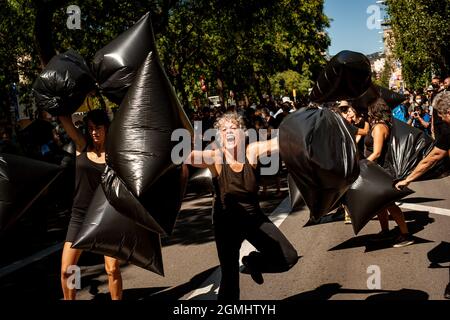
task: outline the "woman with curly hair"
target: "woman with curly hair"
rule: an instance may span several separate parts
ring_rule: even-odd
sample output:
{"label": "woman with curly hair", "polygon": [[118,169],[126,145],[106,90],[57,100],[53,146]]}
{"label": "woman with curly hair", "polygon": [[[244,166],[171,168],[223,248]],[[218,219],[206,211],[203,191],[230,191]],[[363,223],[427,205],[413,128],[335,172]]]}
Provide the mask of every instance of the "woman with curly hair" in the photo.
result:
{"label": "woman with curly hair", "polygon": [[242,258],[242,263],[258,285],[263,283],[262,272],[283,272],[288,270],[296,264],[298,259],[297,251],[281,232],[268,218],[259,207],[257,177],[257,166],[259,157],[273,153],[278,152],[278,138],[262,141],[257,141],[249,144],[245,143],[245,127],[242,117],[235,112],[225,114],[217,120],[215,127],[218,131],[219,145],[215,150],[193,150],[185,163],[202,168],[208,167],[212,173],[215,192],[215,196],[213,204],[213,219],[216,245],[222,272],[218,300],[239,300],[239,250],[244,239],[248,240],[257,250]]}

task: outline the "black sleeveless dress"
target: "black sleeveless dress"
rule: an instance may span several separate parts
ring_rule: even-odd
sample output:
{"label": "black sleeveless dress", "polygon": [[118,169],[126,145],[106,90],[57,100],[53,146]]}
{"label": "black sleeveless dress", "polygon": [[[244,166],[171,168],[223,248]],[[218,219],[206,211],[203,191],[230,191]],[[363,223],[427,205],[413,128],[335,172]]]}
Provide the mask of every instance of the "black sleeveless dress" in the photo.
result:
{"label": "black sleeveless dress", "polygon": [[66,238],[66,242],[74,242],[75,238],[83,223],[87,210],[97,188],[101,181],[101,176],[105,169],[106,164],[102,164],[96,163],[88,159],[87,152],[83,152],[76,157],[75,188],[75,194],[72,207],[71,217],[68,228]]}
{"label": "black sleeveless dress", "polygon": [[[381,124],[387,126],[390,133],[390,127],[387,123],[383,122],[378,122],[380,123],[377,123],[371,128],[369,133],[365,136],[364,143],[365,147],[364,152],[365,159],[366,158],[372,154],[374,149],[374,140],[372,136],[372,132],[375,126],[379,124]],[[376,163],[383,167],[386,157],[388,149],[389,135],[385,141],[384,141],[382,149],[380,156],[376,161]]]}
{"label": "black sleeveless dress", "polygon": [[236,172],[225,162],[218,177],[213,178],[213,183],[215,187],[215,197],[213,207],[213,217],[216,245],[222,273],[218,300],[239,300],[239,250],[244,239],[248,240],[258,251],[250,255],[260,272],[283,272],[289,270],[298,260],[297,251],[276,226],[264,215],[259,206],[257,176],[256,171],[247,160],[240,172]]}

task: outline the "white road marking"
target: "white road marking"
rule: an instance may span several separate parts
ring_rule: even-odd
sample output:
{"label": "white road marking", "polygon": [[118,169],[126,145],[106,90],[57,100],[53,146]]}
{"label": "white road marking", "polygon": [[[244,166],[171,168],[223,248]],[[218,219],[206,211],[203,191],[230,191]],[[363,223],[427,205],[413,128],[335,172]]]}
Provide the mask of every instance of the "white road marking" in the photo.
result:
{"label": "white road marking", "polygon": [[398,204],[400,208],[412,210],[425,211],[435,214],[446,216],[450,216],[450,210],[442,208],[434,207],[423,205],[408,203],[396,203]]}
{"label": "white road marking", "polygon": [[[200,287],[192,292],[186,300],[209,300],[216,299],[218,291],[221,275],[219,267],[200,285]],[[282,224],[289,214],[291,210],[289,196],[283,200],[275,210],[268,216],[271,221],[278,227]],[[240,252],[240,261],[243,256],[247,255],[255,249],[248,241],[244,241],[241,247]],[[242,265],[241,261],[240,263],[241,267]]]}

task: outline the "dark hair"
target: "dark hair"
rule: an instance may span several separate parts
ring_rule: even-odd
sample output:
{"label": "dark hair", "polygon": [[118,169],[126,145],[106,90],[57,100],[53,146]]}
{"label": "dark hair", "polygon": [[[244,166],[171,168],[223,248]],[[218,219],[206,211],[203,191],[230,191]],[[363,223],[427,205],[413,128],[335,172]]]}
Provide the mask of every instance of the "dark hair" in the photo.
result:
{"label": "dark hair", "polygon": [[391,116],[391,111],[384,100],[381,98],[379,98],[369,105],[368,110],[368,114],[370,119],[372,123],[380,122],[381,121],[390,122]]}
{"label": "dark hair", "polygon": [[89,121],[96,125],[104,125],[107,129],[109,126],[110,122],[107,113],[102,109],[96,109],[89,111],[84,119],[86,124]]}

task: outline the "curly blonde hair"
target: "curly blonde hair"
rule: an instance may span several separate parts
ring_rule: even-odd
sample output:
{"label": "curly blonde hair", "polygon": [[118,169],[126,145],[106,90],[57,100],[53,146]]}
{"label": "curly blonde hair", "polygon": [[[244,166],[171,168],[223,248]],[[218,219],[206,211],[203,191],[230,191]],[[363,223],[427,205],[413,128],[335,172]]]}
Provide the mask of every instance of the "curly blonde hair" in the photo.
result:
{"label": "curly blonde hair", "polygon": [[214,125],[214,128],[218,130],[223,126],[225,122],[232,122],[236,124],[239,128],[245,130],[246,128],[245,123],[243,117],[236,112],[227,112],[221,116],[217,119]]}

